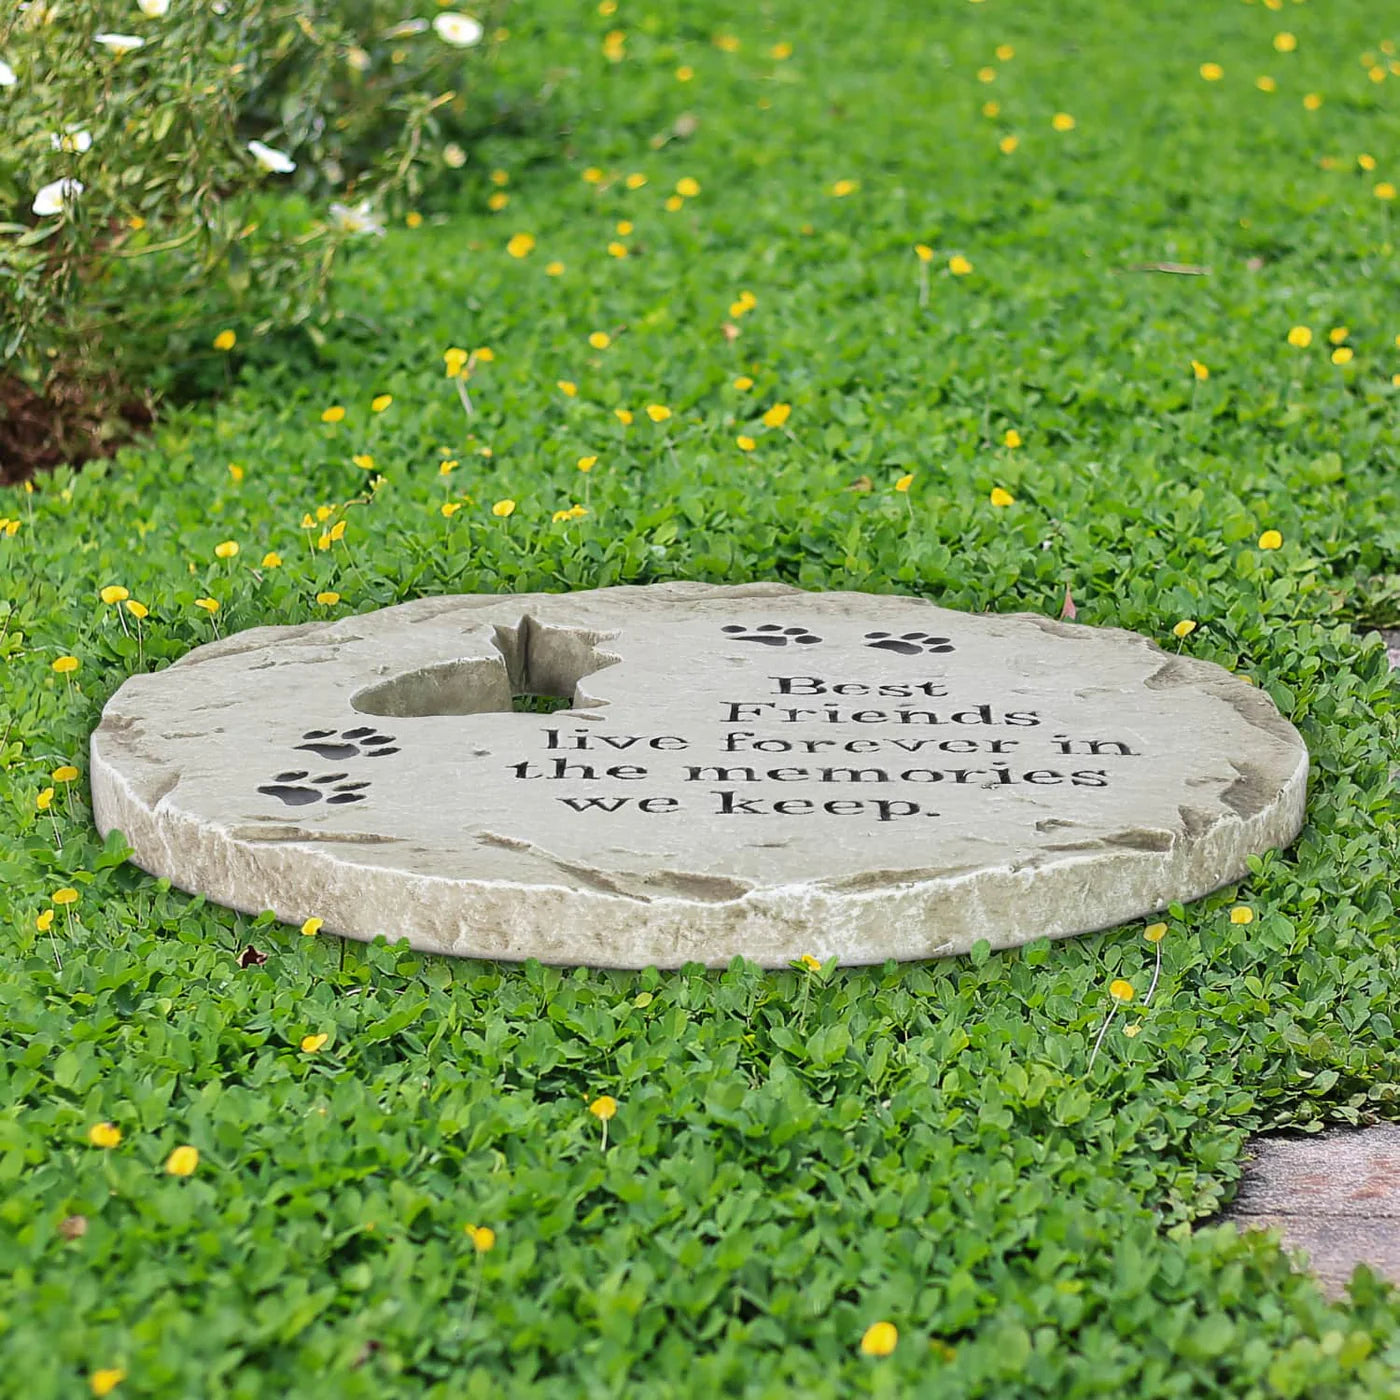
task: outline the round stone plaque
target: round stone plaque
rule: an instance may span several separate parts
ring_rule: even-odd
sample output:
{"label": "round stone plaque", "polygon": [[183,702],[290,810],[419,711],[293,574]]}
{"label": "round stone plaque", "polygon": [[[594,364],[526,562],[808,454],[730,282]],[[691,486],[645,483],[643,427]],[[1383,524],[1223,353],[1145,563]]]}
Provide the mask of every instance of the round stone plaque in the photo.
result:
{"label": "round stone plaque", "polygon": [[197,649],[164,671],[130,678],[111,699],[92,738],[92,796],[99,830],[121,829],[142,868],[239,910],[322,920],[327,933],[407,940],[414,948],[463,956],[624,967],[724,964],[738,954],[770,967],[807,955],[855,964],[961,953],[982,938],[994,948],[1108,927],[1202,895],[1246,873],[1246,856],[1291,842],[1303,822],[1308,752],[1265,695],[1215,665],[1164,652],[1143,636],[1019,615],[969,615],[904,597],[680,583],[576,593],[431,598],[335,622],[253,629]]}

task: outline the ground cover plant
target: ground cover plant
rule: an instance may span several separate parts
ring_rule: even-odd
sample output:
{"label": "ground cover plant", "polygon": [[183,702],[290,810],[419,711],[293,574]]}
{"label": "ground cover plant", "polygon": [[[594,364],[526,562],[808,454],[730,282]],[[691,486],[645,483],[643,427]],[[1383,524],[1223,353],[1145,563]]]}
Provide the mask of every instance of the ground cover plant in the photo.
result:
{"label": "ground cover plant", "polygon": [[[29,1395],[500,1395],[1375,1396],[1400,1394],[1400,1301],[1364,1270],[1334,1305],[1266,1238],[1209,1223],[1236,1185],[1248,1134],[1397,1116],[1395,691],[1380,644],[1352,624],[1383,620],[1398,572],[1394,207],[1397,58],[1372,4],[871,6],[548,3],[511,13],[502,76],[548,94],[549,127],[492,135],[464,169],[458,209],[395,228],[348,274],[338,327],[319,351],[234,350],[232,391],[216,407],[178,412],[120,457],[0,498],[0,799],[4,799],[0,1260],[2,1355]],[[145,877],[95,838],[85,798],[85,738],[120,680],[240,627],[346,616],[428,593],[580,588],[676,578],[915,593],[961,609],[1023,610],[1134,629],[1251,678],[1301,729],[1314,755],[1307,827],[1292,850],[1253,861],[1248,881],[1140,927],[927,965],[602,973],[437,960],[383,945],[351,945],[213,907]]]}

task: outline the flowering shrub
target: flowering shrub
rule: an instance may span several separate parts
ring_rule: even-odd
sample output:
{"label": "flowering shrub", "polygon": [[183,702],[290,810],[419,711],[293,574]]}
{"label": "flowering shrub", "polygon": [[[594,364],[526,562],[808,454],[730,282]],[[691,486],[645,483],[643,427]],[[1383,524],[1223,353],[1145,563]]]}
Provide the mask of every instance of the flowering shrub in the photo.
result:
{"label": "flowering shrub", "polygon": [[41,390],[62,382],[168,383],[240,341],[295,324],[315,330],[333,263],[346,243],[383,232],[383,219],[419,196],[429,173],[457,160],[466,129],[467,86],[489,43],[483,19],[440,10],[418,19],[388,0],[227,0],[196,4],[181,0],[33,0],[0,14],[0,274],[0,371]]}

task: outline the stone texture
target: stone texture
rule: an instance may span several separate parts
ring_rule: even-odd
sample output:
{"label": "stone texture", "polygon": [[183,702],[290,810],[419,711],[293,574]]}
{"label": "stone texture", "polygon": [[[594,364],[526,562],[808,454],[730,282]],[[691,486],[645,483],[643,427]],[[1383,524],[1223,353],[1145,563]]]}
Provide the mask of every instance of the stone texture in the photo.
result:
{"label": "stone texture", "polygon": [[[131,678],[110,701],[92,738],[93,803],[100,830],[121,829],[143,868],[246,912],[270,909],[292,923],[320,916],[327,932],[396,939],[450,954],[615,966],[722,964],[738,954],[773,967],[805,954],[853,963],[928,957],[1102,928],[1199,896],[1244,874],[1248,854],[1289,843],[1302,825],[1308,758],[1300,737],[1261,693],[1215,666],[1163,651],[1137,634],[1056,623],[1034,615],[962,615],[919,600],[851,593],[811,594],[779,585],[670,584],[571,594],[431,598],[343,621],[251,630],[198,649],[164,672]],[[517,695],[566,696],[572,707],[550,715],[511,709]]]}
{"label": "stone texture", "polygon": [[1308,1138],[1264,1137],[1251,1143],[1252,1158],[1243,1178],[1239,1195],[1226,1214],[1242,1228],[1275,1228],[1281,1231],[1284,1247],[1302,1253],[1302,1260],[1332,1296],[1340,1296],[1357,1265],[1363,1263],[1400,1285],[1400,1125],[1386,1124],[1362,1130],[1338,1129]]}

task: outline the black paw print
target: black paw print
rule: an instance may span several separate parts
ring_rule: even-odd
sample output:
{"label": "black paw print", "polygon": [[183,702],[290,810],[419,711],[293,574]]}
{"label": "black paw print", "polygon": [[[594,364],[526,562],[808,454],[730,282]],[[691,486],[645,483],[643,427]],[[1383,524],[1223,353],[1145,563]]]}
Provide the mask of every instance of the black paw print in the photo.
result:
{"label": "black paw print", "polygon": [[784,627],[777,623],[769,623],[750,628],[744,625],[734,624],[724,626],[721,630],[736,640],[758,643],[771,646],[785,646],[790,644],[807,645],[819,643],[822,639],[805,628],[798,626]]}
{"label": "black paw print", "polygon": [[309,751],[323,759],[338,762],[359,756],[370,757],[383,756],[398,752],[397,747],[385,747],[395,743],[395,738],[378,732],[372,727],[359,727],[338,732],[331,730],[312,730],[303,734],[303,740],[308,741],[295,746],[299,750]]}
{"label": "black paw print", "polygon": [[361,791],[370,785],[368,781],[346,782],[348,774],[344,772],[324,774],[309,778],[308,770],[293,770],[277,774],[273,782],[259,787],[258,792],[265,795],[276,797],[288,806],[298,807],[324,801],[329,805],[344,805],[365,800],[367,794]]}
{"label": "black paw print", "polygon": [[926,653],[940,654],[952,652],[956,649],[949,638],[916,632],[910,632],[897,636],[881,631],[873,631],[865,634],[868,646],[907,655]]}

